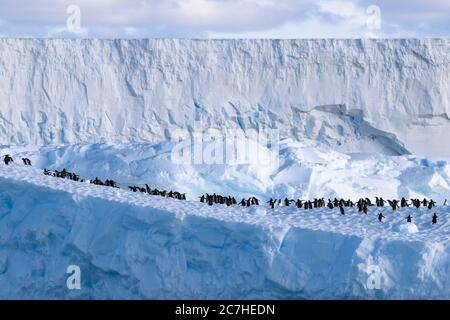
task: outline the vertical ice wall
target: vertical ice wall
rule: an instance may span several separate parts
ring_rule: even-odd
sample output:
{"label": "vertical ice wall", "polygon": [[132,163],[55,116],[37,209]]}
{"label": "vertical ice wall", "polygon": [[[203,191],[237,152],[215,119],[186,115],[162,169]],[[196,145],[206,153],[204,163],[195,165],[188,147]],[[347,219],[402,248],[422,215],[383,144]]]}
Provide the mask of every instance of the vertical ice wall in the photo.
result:
{"label": "vertical ice wall", "polygon": [[[156,141],[169,138],[175,128],[190,129],[195,114],[202,114],[208,126],[231,126],[244,130],[267,125],[278,128],[283,136],[300,137],[308,134],[310,120],[304,120],[313,108],[324,105],[345,105],[346,113],[341,116],[351,120],[354,115],[359,115],[372,127],[394,135],[408,151],[430,155],[450,154],[450,141],[445,138],[450,126],[449,112],[450,72],[450,40],[175,40],[169,39],[147,40],[68,40],[0,39],[0,143],[53,144],[81,142]],[[328,114],[324,128],[331,128],[339,134],[338,115]],[[314,130],[321,131],[323,119]],[[352,126],[344,134],[355,131]]]}

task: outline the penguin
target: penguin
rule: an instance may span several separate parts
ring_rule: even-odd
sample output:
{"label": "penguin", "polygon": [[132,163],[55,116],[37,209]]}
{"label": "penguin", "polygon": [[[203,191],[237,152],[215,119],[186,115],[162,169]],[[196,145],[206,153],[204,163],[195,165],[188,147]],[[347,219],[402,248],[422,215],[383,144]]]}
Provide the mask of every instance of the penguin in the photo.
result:
{"label": "penguin", "polygon": [[397,200],[388,200],[388,202],[392,208],[392,209],[394,212],[397,208]]}
{"label": "penguin", "polygon": [[328,208],[332,210],[333,208],[334,210],[334,206],[332,202],[331,201],[330,199],[327,205],[328,207]]}
{"label": "penguin", "polygon": [[299,199],[296,201],[296,205],[298,209],[299,207],[299,209],[303,207],[303,201]]}
{"label": "penguin", "polygon": [[443,206],[446,206],[447,202],[447,200],[446,198],[443,204]]}
{"label": "penguin", "polygon": [[14,162],[13,158],[8,154],[7,153],[4,157],[4,163],[7,165],[9,165],[9,163]]}
{"label": "penguin", "polygon": [[379,222],[382,222],[382,219],[386,217],[381,213],[379,213],[378,218]]}
{"label": "penguin", "polygon": [[432,218],[432,223],[433,225],[437,223],[438,216],[436,214],[435,212]]}
{"label": "penguin", "polygon": [[411,215],[407,215],[409,216],[406,218],[408,223],[411,223],[412,222],[412,218]]}
{"label": "penguin", "polygon": [[50,175],[50,171],[45,168],[44,169],[44,175]]}
{"label": "penguin", "polygon": [[401,202],[401,206],[402,208],[407,207],[409,207],[409,205],[407,201],[404,197],[402,197]]}
{"label": "penguin", "polygon": [[428,209],[430,210],[434,207],[436,203],[432,200],[430,200],[428,204]]}
{"label": "penguin", "polygon": [[339,202],[337,198],[335,198],[333,202],[334,207],[338,207],[339,206]]}
{"label": "penguin", "polygon": [[285,206],[289,206],[290,204],[290,199],[289,201],[286,197],[284,200],[284,204]]}
{"label": "penguin", "polygon": [[367,204],[364,204],[362,209],[363,213],[367,215],[368,213],[368,208]]}
{"label": "penguin", "polygon": [[341,215],[345,215],[345,212],[343,206],[339,206],[340,211]]}
{"label": "penguin", "polygon": [[246,200],[244,199],[242,199],[240,203],[242,207],[243,206],[246,206]]}
{"label": "penguin", "polygon": [[31,161],[27,158],[22,158],[22,162],[23,160],[24,165],[31,165]]}
{"label": "penguin", "polygon": [[270,199],[268,202],[271,208],[274,209],[275,205],[275,201],[271,198]]}

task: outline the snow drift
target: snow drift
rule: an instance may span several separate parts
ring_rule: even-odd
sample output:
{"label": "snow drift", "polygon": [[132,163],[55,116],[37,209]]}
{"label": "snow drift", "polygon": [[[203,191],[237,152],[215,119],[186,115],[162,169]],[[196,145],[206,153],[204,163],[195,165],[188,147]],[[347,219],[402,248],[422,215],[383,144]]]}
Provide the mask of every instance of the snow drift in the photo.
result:
{"label": "snow drift", "polygon": [[[300,141],[285,139],[280,142],[278,150],[260,148],[260,158],[279,160],[274,162],[251,161],[240,164],[196,164],[192,161],[178,162],[173,160],[173,151],[177,144],[173,142],[163,142],[156,144],[81,144],[56,147],[50,146],[36,147],[0,146],[0,154],[10,154],[19,161],[23,157],[30,158],[35,167],[56,170],[66,169],[87,178],[113,179],[125,188],[129,185],[148,183],[152,187],[158,187],[186,192],[189,198],[196,201],[204,193],[230,194],[242,197],[256,196],[267,199],[271,197],[284,197],[308,199],[316,197],[332,198],[337,197],[357,199],[361,197],[372,197],[381,196],[385,198],[397,197],[432,198],[442,204],[445,199],[450,199],[450,158],[428,158],[410,155],[392,157],[380,154],[347,154],[335,151],[314,140],[304,139]],[[205,151],[213,144],[204,142]]]}
{"label": "snow drift", "polygon": [[[207,206],[198,202],[182,201],[133,193],[125,190],[93,185],[45,176],[37,169],[14,164],[10,166],[0,166],[0,298],[20,298],[44,299],[52,298],[111,299],[124,298],[243,299],[250,298],[341,299],[358,298],[381,299],[448,299],[450,295],[449,261],[450,257],[448,207],[438,207],[439,223],[433,227],[429,210],[402,209],[395,213],[387,211],[384,224],[376,220],[377,211],[371,209],[367,217],[349,209],[345,217],[336,212],[326,209],[307,212],[293,208],[280,207],[272,210],[264,206],[254,208]],[[81,290],[68,290],[66,286],[66,267],[77,264],[81,269]],[[410,213],[414,222],[408,226],[404,218]],[[375,287],[371,287],[373,271],[377,269]]]}
{"label": "snow drift", "polygon": [[[0,142],[12,144],[62,144],[102,142],[157,142],[170,138],[173,131],[179,129],[189,132],[195,118],[201,117],[207,127],[229,127],[245,131],[266,126],[279,129],[281,137],[306,137],[319,140],[338,150],[350,152],[359,151],[392,154],[408,153],[441,156],[450,155],[450,141],[446,139],[450,126],[449,116],[450,68],[450,40],[168,40],[70,40],[0,39]],[[335,106],[332,112],[319,106]]]}

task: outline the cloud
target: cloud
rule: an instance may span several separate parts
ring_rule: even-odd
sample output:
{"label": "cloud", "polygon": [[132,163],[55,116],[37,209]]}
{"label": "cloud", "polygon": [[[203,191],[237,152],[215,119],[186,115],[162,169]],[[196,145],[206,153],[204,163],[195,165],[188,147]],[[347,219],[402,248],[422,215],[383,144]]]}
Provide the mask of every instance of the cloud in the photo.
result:
{"label": "cloud", "polygon": [[[448,36],[450,28],[450,0],[412,0],[408,1],[374,0],[224,0],[36,0],[0,0],[0,33],[7,36],[46,37],[98,37],[102,38],[123,37],[180,37],[195,38],[216,37],[261,38],[319,38],[323,37],[342,38],[350,38],[370,36],[393,37],[425,37]],[[81,31],[75,34],[64,29],[69,16],[66,11],[69,5],[78,5],[81,11]],[[377,5],[381,11],[381,28],[377,30],[369,29],[367,22],[369,15],[366,9],[371,5]]]}

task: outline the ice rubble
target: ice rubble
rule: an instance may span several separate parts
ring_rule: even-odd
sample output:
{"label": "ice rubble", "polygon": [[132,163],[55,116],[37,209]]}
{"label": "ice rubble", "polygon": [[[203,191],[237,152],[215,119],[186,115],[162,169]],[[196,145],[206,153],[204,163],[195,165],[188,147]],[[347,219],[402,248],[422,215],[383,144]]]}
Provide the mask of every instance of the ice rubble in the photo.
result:
{"label": "ice rubble", "polygon": [[[244,131],[264,125],[277,128],[283,138],[307,137],[320,140],[341,151],[401,154],[407,152],[429,156],[450,156],[450,141],[446,138],[449,130],[450,54],[450,39],[396,40],[179,40],[167,39],[145,40],[124,40],[0,39],[0,142],[11,144],[45,144],[159,142],[170,137],[174,129],[191,130],[194,118],[200,115],[207,126],[233,128]],[[334,112],[319,106],[334,106]],[[335,111],[344,105],[346,110]]]}
{"label": "ice rubble", "polygon": [[[349,209],[344,218],[337,211],[319,210],[312,213],[294,208],[281,207],[273,210],[265,206],[253,208],[206,206],[196,201],[181,201],[133,193],[126,190],[93,185],[44,176],[38,167],[43,166],[59,168],[64,165],[87,177],[97,172],[125,179],[145,179],[158,183],[177,176],[175,167],[168,166],[166,155],[171,146],[162,144],[154,146],[81,145],[59,148],[2,148],[2,154],[8,151],[18,159],[23,155],[30,155],[35,167],[24,167],[18,161],[11,166],[0,165],[0,298],[193,298],[281,298],[310,299],[359,298],[380,299],[431,298],[446,299],[450,298],[449,256],[450,226],[447,207],[439,207],[432,211],[403,209],[395,213],[385,209],[386,220],[380,224],[376,218],[378,210],[372,209],[367,217]],[[281,150],[284,165],[277,174],[258,177],[262,180],[271,178],[296,190],[312,174],[298,174],[306,165],[313,172],[318,169],[305,196],[330,191],[321,185],[321,170],[334,172],[339,179],[326,183],[337,192],[355,196],[358,189],[370,193],[370,189],[362,186],[375,184],[380,192],[395,192],[394,180],[407,178],[386,178],[396,170],[410,179],[403,188],[427,183],[421,180],[427,176],[432,183],[418,189],[428,191],[439,185],[433,176],[448,171],[446,162],[409,157],[389,157],[366,155],[346,155],[324,148],[307,148],[307,144],[287,140]],[[80,265],[82,272],[82,291],[71,291],[66,288],[66,267],[73,264]],[[244,187],[231,179],[224,183],[223,190],[243,194],[260,188],[256,181],[252,188]],[[370,289],[369,278],[373,269],[378,270],[378,289]],[[205,182],[195,180],[198,172],[192,176],[193,190],[200,191]],[[431,225],[431,212],[438,212],[439,224]],[[410,213],[413,217],[413,224],[407,225],[405,218]],[[176,183],[184,183],[181,173]],[[246,181],[258,180],[249,176]]]}

